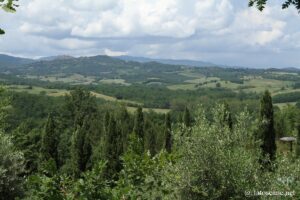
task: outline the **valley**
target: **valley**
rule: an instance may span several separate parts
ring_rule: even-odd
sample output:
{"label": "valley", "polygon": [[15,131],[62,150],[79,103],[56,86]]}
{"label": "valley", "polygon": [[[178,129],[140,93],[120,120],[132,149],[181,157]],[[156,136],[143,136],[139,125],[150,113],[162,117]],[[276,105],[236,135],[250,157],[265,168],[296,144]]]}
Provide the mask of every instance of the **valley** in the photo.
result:
{"label": "valley", "polygon": [[[16,91],[24,91],[35,94],[44,93],[51,96],[59,96],[63,95],[70,89],[80,86],[93,91],[97,98],[108,101],[125,104],[127,106],[132,108],[141,105],[148,109],[166,109],[164,110],[176,109],[183,110],[183,104],[189,104],[192,106],[198,104],[207,104],[208,98],[220,101],[224,100],[238,104],[242,104],[242,101],[236,101],[236,97],[240,97],[251,105],[256,103],[255,99],[268,88],[274,98],[274,103],[281,106],[287,104],[295,104],[299,101],[300,95],[300,70],[296,69],[262,69],[234,68],[211,66],[210,67],[200,66],[173,65],[154,62],[139,62],[104,56],[81,57],[77,58],[68,56],[60,56],[56,58],[41,60],[32,60],[20,58],[12,58],[8,59],[6,55],[6,59],[10,62],[0,61],[1,82],[5,85],[11,85],[10,88]],[[25,89],[32,86],[32,90]],[[287,96],[293,96],[293,98],[287,98]],[[13,86],[18,84],[18,88]]]}

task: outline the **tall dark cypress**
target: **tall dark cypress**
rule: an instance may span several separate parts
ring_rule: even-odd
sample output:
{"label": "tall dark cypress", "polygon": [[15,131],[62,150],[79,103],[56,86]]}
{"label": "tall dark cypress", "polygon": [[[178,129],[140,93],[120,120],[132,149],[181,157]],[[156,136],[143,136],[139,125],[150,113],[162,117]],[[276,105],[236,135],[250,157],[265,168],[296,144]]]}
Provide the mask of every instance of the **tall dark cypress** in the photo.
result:
{"label": "tall dark cypress", "polygon": [[90,159],[92,152],[91,145],[88,133],[89,130],[88,119],[85,119],[83,125],[81,126],[77,126],[76,130],[73,135],[72,141],[71,152],[71,157],[73,172],[73,176],[78,177],[79,176],[81,172],[85,171],[88,167],[88,163]]}
{"label": "tall dark cypress", "polygon": [[136,112],[134,126],[134,132],[139,138],[143,140],[144,138],[144,117],[142,107],[138,107],[137,111]]}
{"label": "tall dark cypress", "polygon": [[260,111],[260,121],[259,132],[262,142],[261,148],[262,148],[263,157],[265,158],[269,158],[271,161],[275,159],[276,149],[275,137],[274,120],[273,108],[272,99],[270,94],[269,91],[265,91],[265,92],[261,100]]}
{"label": "tall dark cypress", "polygon": [[144,148],[147,152],[148,150],[153,157],[156,153],[157,140],[157,136],[156,133],[157,133],[154,129],[152,122],[148,119],[146,119],[144,125],[145,136],[144,141]]}
{"label": "tall dark cypress", "polygon": [[184,112],[183,119],[183,123],[184,123],[186,127],[190,127],[192,123],[192,121],[189,109],[186,107]]}
{"label": "tall dark cypress", "polygon": [[97,107],[96,100],[95,96],[92,95],[92,93],[80,87],[79,87],[74,90],[70,92],[70,95],[66,96],[66,102],[65,107],[67,111],[66,116],[65,115],[67,121],[68,120],[73,121],[75,129],[77,126],[82,126],[84,122],[85,117],[96,113],[97,111]]}
{"label": "tall dark cypress", "polygon": [[106,112],[104,118],[104,129],[105,135],[108,131],[108,129],[110,120],[110,116],[109,112]]}
{"label": "tall dark cypress", "polygon": [[105,173],[107,178],[111,179],[116,178],[115,175],[121,170],[120,153],[122,149],[122,145],[120,145],[120,135],[118,132],[116,121],[114,118],[114,116],[110,116],[108,131],[106,137],[107,137],[106,142],[106,149],[105,156],[108,163],[107,164],[106,173]]}
{"label": "tall dark cypress", "polygon": [[226,124],[232,131],[233,126],[233,122],[232,117],[228,103],[225,102],[224,105],[224,113],[223,118],[224,124]]}
{"label": "tall dark cypress", "polygon": [[300,157],[300,122],[297,126],[297,139],[296,150],[296,154],[299,159]]}
{"label": "tall dark cypress", "polygon": [[129,135],[132,131],[132,123],[130,119],[130,116],[126,108],[127,107],[122,107],[118,115],[118,119],[117,126],[121,135],[120,142],[122,146],[122,153],[126,151],[128,143],[128,139]]}
{"label": "tall dark cypress", "polygon": [[53,114],[49,114],[48,119],[46,124],[44,133],[42,138],[41,153],[41,159],[44,161],[48,161],[49,159],[53,159],[56,163],[54,164],[58,165],[58,153],[57,149],[58,141],[58,137],[56,129],[56,125]]}
{"label": "tall dark cypress", "polygon": [[169,112],[167,115],[166,113],[165,120],[165,140],[166,138],[165,143],[165,148],[168,153],[170,153],[172,149],[172,139],[171,124],[171,117]]}

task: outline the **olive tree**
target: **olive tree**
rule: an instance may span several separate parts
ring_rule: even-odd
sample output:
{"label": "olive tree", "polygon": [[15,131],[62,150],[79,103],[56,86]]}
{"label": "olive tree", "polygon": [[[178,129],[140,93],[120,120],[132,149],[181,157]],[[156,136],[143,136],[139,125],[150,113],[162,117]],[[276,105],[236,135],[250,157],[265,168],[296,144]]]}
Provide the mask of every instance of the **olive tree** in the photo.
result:
{"label": "olive tree", "polygon": [[213,116],[213,120],[208,120],[207,115],[204,110],[200,108],[196,117],[195,124],[191,129],[188,135],[182,133],[185,128],[178,130],[175,136],[175,150],[179,155],[179,159],[173,167],[173,172],[177,174],[178,179],[174,187],[178,188],[180,199],[245,199],[245,191],[251,191],[255,188],[264,189],[263,185],[268,185],[263,183],[263,173],[260,169],[259,161],[260,153],[259,142],[256,142],[253,132],[253,124],[250,115],[245,111],[237,116],[232,128],[231,129],[223,118],[226,107],[225,105],[218,105],[212,112]]}

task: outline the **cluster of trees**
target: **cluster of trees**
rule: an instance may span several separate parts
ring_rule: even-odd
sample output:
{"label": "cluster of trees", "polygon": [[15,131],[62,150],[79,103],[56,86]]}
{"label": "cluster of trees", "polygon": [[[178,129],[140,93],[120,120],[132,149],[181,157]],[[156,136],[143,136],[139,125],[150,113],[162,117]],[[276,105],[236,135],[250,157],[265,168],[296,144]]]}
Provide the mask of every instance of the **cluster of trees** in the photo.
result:
{"label": "cluster of trees", "polygon": [[278,138],[286,136],[296,136],[297,134],[297,124],[298,124],[300,119],[299,112],[299,108],[296,107],[291,105],[288,105],[280,109],[276,109],[275,116],[275,129],[276,135]]}
{"label": "cluster of trees", "polygon": [[[117,179],[117,174],[122,168],[120,156],[126,152],[129,144],[129,137],[136,137],[141,144],[140,148],[140,152],[144,152],[149,151],[152,156],[163,149],[170,152],[172,143],[170,115],[162,116],[152,112],[148,113],[143,113],[142,108],[138,108],[135,115],[128,113],[125,107],[120,106],[116,109],[104,108],[99,108],[95,97],[85,90],[81,89],[76,89],[68,96],[64,100],[60,99],[55,100],[43,95],[14,94],[11,99],[12,106],[10,115],[6,116],[6,122],[9,124],[4,127],[13,136],[9,140],[14,143],[13,151],[15,149],[22,151],[22,157],[25,160],[23,173],[27,175],[38,173],[49,178],[57,174],[66,174],[74,180],[80,177],[82,173],[90,169],[102,160],[107,160],[103,176],[108,180],[113,180]],[[45,116],[48,111],[48,117]]]}
{"label": "cluster of trees", "polygon": [[277,103],[293,102],[297,102],[300,98],[300,92],[290,92],[288,93],[278,94],[274,96],[274,102]]}
{"label": "cluster of trees", "polygon": [[[10,107],[5,100],[1,105],[1,127],[5,127],[0,135],[0,199],[13,199],[17,197],[23,199],[229,199],[227,198],[244,199],[246,191],[294,191],[297,199],[300,192],[300,146],[298,141],[295,152],[284,155],[278,153],[276,138],[281,126],[278,122],[285,118],[290,129],[300,140],[299,112],[295,107],[277,112],[273,107],[270,93],[266,92],[261,99],[261,105],[258,118],[246,110],[233,115],[228,104],[219,104],[207,110],[199,106],[192,111],[187,108],[177,116],[172,113],[161,115],[151,112],[146,114],[140,106],[133,115],[121,106],[113,108],[103,104],[99,105],[89,91],[78,88],[64,99],[46,100],[48,105],[55,104],[50,107],[44,108],[30,119],[30,113],[16,117],[14,115],[24,109],[26,102],[17,101],[18,97],[10,98]],[[38,100],[33,100],[33,108],[38,106]],[[47,97],[43,96],[41,102]]]}

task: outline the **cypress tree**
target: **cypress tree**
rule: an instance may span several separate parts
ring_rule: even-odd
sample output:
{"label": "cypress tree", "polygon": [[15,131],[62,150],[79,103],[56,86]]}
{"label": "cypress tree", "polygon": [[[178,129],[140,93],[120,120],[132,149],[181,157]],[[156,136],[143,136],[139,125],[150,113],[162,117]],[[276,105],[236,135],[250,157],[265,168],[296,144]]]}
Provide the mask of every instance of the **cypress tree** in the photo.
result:
{"label": "cypress tree", "polygon": [[144,130],[145,132],[144,149],[147,150],[149,150],[151,155],[154,156],[156,153],[156,136],[156,132],[154,130],[153,125],[149,119],[145,120]]}
{"label": "cypress tree", "polygon": [[51,159],[53,159],[55,162],[56,168],[58,164],[58,153],[57,149],[58,141],[58,136],[56,130],[56,126],[53,114],[51,114],[53,113],[49,114],[42,139],[41,150],[41,157],[42,161],[47,161]]}
{"label": "cypress tree", "polygon": [[189,109],[186,107],[185,108],[185,109],[183,117],[183,123],[184,123],[186,127],[190,127],[192,123],[192,121]]}
{"label": "cypress tree", "polygon": [[121,135],[120,144],[121,142],[122,148],[122,153],[126,151],[128,142],[128,137],[132,130],[132,124],[130,118],[130,116],[126,108],[127,107],[122,107],[119,113],[118,118],[119,119],[117,125],[118,128]]}
{"label": "cypress tree", "polygon": [[70,92],[70,95],[66,96],[66,100],[65,109],[67,110],[66,117],[65,115],[67,121],[68,120],[73,121],[75,129],[77,126],[82,126],[84,122],[86,116],[89,116],[96,113],[97,112],[97,108],[96,99],[90,92],[80,87],[79,87],[74,90]]}
{"label": "cypress tree", "polygon": [[110,116],[109,112],[106,112],[104,118],[104,129],[105,135],[108,131],[108,129],[110,121]]}
{"label": "cypress tree", "polygon": [[259,131],[260,137],[262,141],[262,145],[261,145],[263,157],[265,158],[269,158],[270,160],[271,161],[275,159],[276,149],[275,137],[274,120],[273,108],[272,99],[270,94],[269,91],[265,91],[265,92],[261,100],[260,111],[260,122]]}
{"label": "cypress tree", "polygon": [[168,153],[170,153],[172,148],[172,140],[171,125],[171,117],[169,112],[167,115],[166,113],[165,120],[165,140],[166,138],[165,143],[165,148]]}
{"label": "cypress tree", "polygon": [[122,147],[122,145],[120,145],[120,136],[118,132],[116,121],[113,116],[110,116],[108,131],[106,137],[107,137],[106,142],[106,149],[105,156],[107,161],[108,161],[105,175],[106,173],[107,178],[111,179],[116,178],[115,176],[121,169],[120,154]]}
{"label": "cypress tree", "polygon": [[142,107],[138,107],[137,111],[136,112],[134,126],[134,132],[143,142],[144,136],[144,117],[142,109]]}
{"label": "cypress tree", "polygon": [[84,122],[83,126],[77,126],[77,128],[73,135],[72,141],[71,152],[71,158],[73,170],[73,174],[76,178],[77,177],[79,176],[81,172],[85,171],[88,167],[88,163],[90,159],[92,152],[91,144],[90,141],[88,133],[89,129],[88,122],[87,118]]}
{"label": "cypress tree", "polygon": [[226,124],[230,129],[231,131],[233,127],[233,122],[232,117],[228,103],[224,103],[224,114],[223,118],[224,124]]}
{"label": "cypress tree", "polygon": [[297,139],[296,154],[299,159],[300,157],[300,122],[297,126]]}

